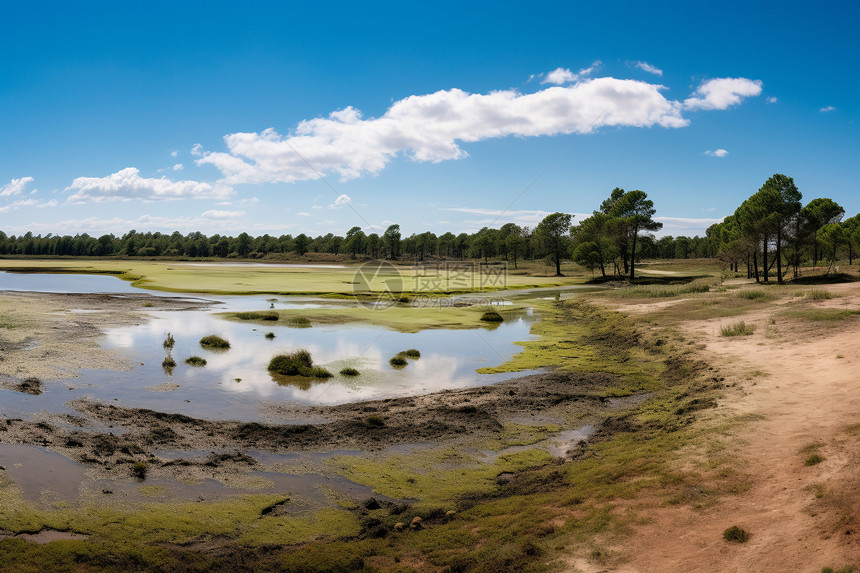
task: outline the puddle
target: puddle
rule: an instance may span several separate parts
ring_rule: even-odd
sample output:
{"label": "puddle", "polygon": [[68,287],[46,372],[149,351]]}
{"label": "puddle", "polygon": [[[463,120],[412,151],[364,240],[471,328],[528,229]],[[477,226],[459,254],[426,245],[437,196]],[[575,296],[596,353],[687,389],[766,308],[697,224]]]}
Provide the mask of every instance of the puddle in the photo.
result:
{"label": "puddle", "polygon": [[62,540],[84,540],[89,538],[89,535],[79,534],[71,532],[59,531],[58,530],[46,529],[34,534],[19,534],[14,537],[42,545],[55,541]]}
{"label": "puddle", "polygon": [[3,271],[0,274],[0,290],[60,293],[146,293],[158,296],[177,296],[172,293],[160,293],[156,291],[147,291],[131,286],[130,282],[108,275],[67,274],[63,273],[19,273]]}
{"label": "puddle", "polygon": [[78,498],[80,485],[86,479],[86,469],[81,465],[59,454],[47,451],[39,447],[22,445],[0,444],[0,466],[5,467],[5,472],[19,488],[24,498],[33,501],[42,501],[46,499],[57,499],[65,501],[72,501]]}

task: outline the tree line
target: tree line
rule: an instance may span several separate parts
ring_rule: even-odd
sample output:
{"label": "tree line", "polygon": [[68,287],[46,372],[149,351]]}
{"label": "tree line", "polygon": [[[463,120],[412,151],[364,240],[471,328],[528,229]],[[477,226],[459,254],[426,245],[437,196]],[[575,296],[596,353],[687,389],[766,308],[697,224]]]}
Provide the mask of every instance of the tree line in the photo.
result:
{"label": "tree line", "polygon": [[96,237],[85,233],[74,235],[7,235],[0,230],[0,255],[47,256],[278,259],[311,254],[345,255],[353,259],[458,259],[505,260],[515,268],[520,260],[546,260],[560,275],[562,261],[570,259],[603,277],[620,276],[635,278],[636,262],[642,259],[719,258],[735,271],[744,264],[749,277],[767,282],[772,275],[780,282],[789,268],[795,276],[805,263],[831,265],[845,255],[852,265],[860,246],[860,215],[843,221],[844,209],[830,199],[814,199],[803,207],[800,194],[791,178],[777,173],[730,216],[707,229],[704,237],[664,236],[656,239],[652,233],[663,227],[655,218],[654,204],[643,191],[615,188],[592,215],[574,224],[571,214],[551,213],[533,228],[508,223],[496,228],[485,227],[474,233],[423,233],[404,236],[396,223],[381,233],[367,233],[356,225],[341,236],[330,233],[313,237],[305,234],[263,235],[255,237],[243,232],[236,236],[148,232],[130,231],[119,237],[109,233]]}

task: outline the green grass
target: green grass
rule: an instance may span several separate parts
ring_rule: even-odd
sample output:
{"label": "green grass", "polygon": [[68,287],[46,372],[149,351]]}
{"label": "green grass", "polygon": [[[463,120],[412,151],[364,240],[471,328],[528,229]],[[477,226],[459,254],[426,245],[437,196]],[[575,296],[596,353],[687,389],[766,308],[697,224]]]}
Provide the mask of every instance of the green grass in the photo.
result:
{"label": "green grass", "polygon": [[219,336],[215,335],[209,335],[200,339],[200,345],[206,348],[223,349],[229,349],[230,345],[229,341]]}
{"label": "green grass", "polygon": [[770,294],[760,289],[744,289],[736,292],[736,296],[742,298],[759,302],[763,302],[768,300],[772,300],[773,298]]}
{"label": "green grass", "polygon": [[284,376],[297,376],[311,378],[328,378],[332,376],[330,372],[323,368],[314,365],[310,354],[307,350],[301,349],[289,354],[277,355],[272,358],[268,366],[268,371]]}
{"label": "green grass", "polygon": [[705,293],[721,282],[718,277],[709,276],[696,278],[689,280],[680,277],[676,279],[680,284],[638,284],[630,286],[625,286],[608,292],[606,296],[625,298],[671,298],[691,294]]}
{"label": "green grass", "polygon": [[809,466],[813,466],[818,464],[824,461],[824,457],[816,453],[814,453],[806,458],[803,465]]}
{"label": "green grass", "polygon": [[[241,267],[221,265],[216,261],[204,265],[169,261],[90,259],[39,259],[5,259],[0,262],[0,269],[13,269],[35,272],[57,272],[99,274],[111,274],[132,282],[134,286],[161,291],[220,294],[330,294],[353,295],[358,265],[347,265],[342,268],[328,268],[310,265],[301,267]],[[588,276],[576,266],[565,265],[565,277],[555,277],[553,269],[539,263],[528,262],[522,266],[522,273],[508,273],[504,280],[497,284],[496,275],[487,273],[475,266],[475,275],[467,278],[469,284],[490,285],[484,290],[554,286],[583,283]],[[437,294],[456,294],[474,290],[463,287],[463,276],[441,272],[437,281],[420,280],[427,272],[420,267],[403,265],[393,269],[383,267],[381,272],[364,274],[373,277],[369,287],[376,292],[385,292],[390,284],[401,284],[405,293],[423,292],[428,289]]]}
{"label": "green grass", "polygon": [[294,328],[308,328],[312,326],[311,320],[306,317],[300,316],[290,316],[286,321],[287,325]]}
{"label": "green grass", "polygon": [[197,367],[201,367],[206,366],[207,362],[204,358],[197,356],[192,356],[184,360],[186,364]]}
{"label": "green grass", "polygon": [[811,300],[828,300],[833,298],[833,294],[827,290],[821,289],[813,289],[805,292],[805,296]]}
{"label": "green grass", "polygon": [[268,321],[278,321],[279,317],[278,313],[273,311],[246,311],[233,313],[234,317],[241,320]]}
{"label": "green grass", "polygon": [[721,335],[725,337],[746,336],[752,335],[756,329],[756,325],[747,325],[743,320],[738,322],[721,328]]}

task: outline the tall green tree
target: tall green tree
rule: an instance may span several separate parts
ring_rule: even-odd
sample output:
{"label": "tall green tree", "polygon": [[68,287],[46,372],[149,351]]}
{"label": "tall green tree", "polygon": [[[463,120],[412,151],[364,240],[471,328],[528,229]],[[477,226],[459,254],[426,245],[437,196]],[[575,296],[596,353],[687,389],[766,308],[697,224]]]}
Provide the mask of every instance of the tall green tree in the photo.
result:
{"label": "tall green tree", "polygon": [[656,212],[652,201],[647,198],[647,194],[640,190],[634,190],[625,193],[614,202],[609,212],[611,219],[622,223],[617,226],[623,229],[630,246],[629,253],[630,259],[629,276],[632,281],[635,277],[635,262],[637,243],[640,234],[647,231],[656,231],[662,228],[663,224],[652,219]]}
{"label": "tall green tree", "polygon": [[399,257],[401,248],[401,233],[399,224],[392,224],[385,231],[382,238],[383,245],[387,252],[389,260],[395,260]]}
{"label": "tall green tree", "polygon": [[551,261],[555,264],[556,272],[556,276],[562,276],[561,269],[561,262],[567,249],[568,243],[568,235],[571,225],[572,215],[564,213],[556,212],[544,218],[536,227],[535,232],[540,238],[546,252]]}

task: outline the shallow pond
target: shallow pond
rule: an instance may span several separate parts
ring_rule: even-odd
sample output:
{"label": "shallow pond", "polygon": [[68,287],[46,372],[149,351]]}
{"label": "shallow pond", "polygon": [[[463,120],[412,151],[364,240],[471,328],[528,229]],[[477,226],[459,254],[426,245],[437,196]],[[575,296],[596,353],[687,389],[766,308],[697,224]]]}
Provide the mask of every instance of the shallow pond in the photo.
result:
{"label": "shallow pond", "polygon": [[0,290],[60,293],[130,293],[175,296],[171,293],[160,293],[156,291],[146,291],[132,286],[130,282],[108,275],[71,274],[61,273],[20,273],[0,271]]}
{"label": "shallow pond", "polygon": [[[331,405],[358,401],[423,394],[442,390],[492,384],[524,373],[481,375],[476,369],[501,364],[522,349],[516,342],[535,338],[528,331],[536,318],[528,311],[495,327],[460,330],[432,329],[410,334],[373,326],[354,324],[293,328],[274,322],[268,326],[228,321],[216,316],[216,312],[296,308],[339,307],[352,302],[306,297],[251,295],[247,296],[201,297],[218,301],[208,310],[182,311],[168,310],[148,312],[152,318],[140,325],[109,329],[101,345],[129,358],[134,367],[129,371],[83,370],[77,378],[43,383],[44,394],[35,396],[6,392],[0,407],[1,415],[27,417],[38,410],[65,411],[64,402],[81,397],[209,419],[262,420],[297,423],[306,421],[267,417],[266,404],[289,402],[310,405]],[[77,275],[0,274],[0,289],[8,288],[10,276],[20,289],[56,292],[109,292],[111,288],[127,287],[125,292],[146,292],[114,277]],[[266,369],[272,356],[306,348],[316,364],[335,374],[328,380],[302,379],[296,384],[275,381]],[[421,357],[396,370],[387,361],[399,352],[412,348],[420,350]],[[212,350],[201,347],[199,340],[210,333],[219,335],[232,343],[228,350]],[[176,339],[171,354],[178,365],[168,372],[161,365],[167,353],[162,344],[168,332]],[[191,355],[205,358],[206,366],[196,367],[184,363]],[[361,375],[351,377],[338,374],[345,366],[358,369]]]}

